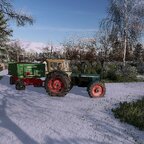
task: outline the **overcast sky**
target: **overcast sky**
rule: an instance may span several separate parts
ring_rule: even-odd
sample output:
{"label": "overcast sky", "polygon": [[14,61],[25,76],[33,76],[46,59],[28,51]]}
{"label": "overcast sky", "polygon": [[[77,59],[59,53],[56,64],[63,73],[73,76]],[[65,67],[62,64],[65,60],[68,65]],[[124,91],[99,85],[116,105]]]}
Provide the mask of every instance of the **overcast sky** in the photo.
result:
{"label": "overcast sky", "polygon": [[90,37],[95,34],[95,33],[99,28],[99,24],[102,18],[106,17],[106,9],[108,4],[108,0],[13,0],[14,5],[17,10],[21,10],[28,13],[32,15],[35,20],[35,22],[33,26],[29,26],[19,28],[12,24],[10,25],[14,31],[13,33],[14,39],[18,39],[26,41],[41,42],[47,43],[52,41],[54,43],[60,43],[72,36],[77,36]]}

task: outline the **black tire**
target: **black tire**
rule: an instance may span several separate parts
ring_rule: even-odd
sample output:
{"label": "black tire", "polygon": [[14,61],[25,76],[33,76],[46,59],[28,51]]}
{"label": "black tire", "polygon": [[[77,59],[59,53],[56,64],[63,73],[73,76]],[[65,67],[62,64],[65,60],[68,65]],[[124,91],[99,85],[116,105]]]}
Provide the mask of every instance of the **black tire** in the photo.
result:
{"label": "black tire", "polygon": [[88,93],[91,98],[99,98],[104,96],[106,91],[105,84],[101,82],[97,83],[99,82],[94,82],[90,84],[87,89]]}
{"label": "black tire", "polygon": [[15,83],[13,76],[10,76],[10,85],[16,84]]}
{"label": "black tire", "polygon": [[52,71],[54,72],[50,72],[47,76],[45,82],[45,88],[47,92],[50,96],[59,96],[61,97],[66,95],[70,90],[70,81],[68,76],[64,73],[60,71]]}
{"label": "black tire", "polygon": [[[47,81],[47,77],[48,77],[54,74],[55,72],[56,74],[61,75],[68,77],[68,74],[62,71],[54,70],[48,73],[48,74],[46,75],[45,84],[44,84],[44,88],[47,89],[46,81]],[[47,90],[46,91],[47,91]]]}
{"label": "black tire", "polygon": [[18,80],[15,85],[16,90],[25,90],[25,85],[23,81],[22,80]]}

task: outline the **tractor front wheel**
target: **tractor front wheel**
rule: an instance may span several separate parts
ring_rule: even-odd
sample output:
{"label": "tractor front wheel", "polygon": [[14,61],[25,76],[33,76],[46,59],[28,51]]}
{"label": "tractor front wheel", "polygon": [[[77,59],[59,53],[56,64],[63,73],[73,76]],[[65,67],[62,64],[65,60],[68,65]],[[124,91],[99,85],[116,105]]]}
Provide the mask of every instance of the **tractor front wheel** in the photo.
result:
{"label": "tractor front wheel", "polygon": [[90,85],[88,88],[88,93],[90,97],[95,98],[103,97],[105,94],[106,89],[104,84],[103,83],[99,83],[95,82],[91,84]]}

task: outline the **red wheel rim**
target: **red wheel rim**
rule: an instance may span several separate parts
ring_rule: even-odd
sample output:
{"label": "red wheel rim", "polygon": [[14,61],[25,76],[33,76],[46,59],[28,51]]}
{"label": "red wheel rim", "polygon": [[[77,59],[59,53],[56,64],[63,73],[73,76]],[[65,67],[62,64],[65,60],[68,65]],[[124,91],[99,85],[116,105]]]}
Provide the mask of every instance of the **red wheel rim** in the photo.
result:
{"label": "red wheel rim", "polygon": [[92,95],[95,97],[99,97],[103,94],[103,90],[104,91],[102,86],[98,84],[97,84],[93,86],[92,91]]}
{"label": "red wheel rim", "polygon": [[63,88],[64,86],[61,80],[59,79],[51,79],[48,83],[48,88],[49,88],[51,92],[56,93],[60,92]]}

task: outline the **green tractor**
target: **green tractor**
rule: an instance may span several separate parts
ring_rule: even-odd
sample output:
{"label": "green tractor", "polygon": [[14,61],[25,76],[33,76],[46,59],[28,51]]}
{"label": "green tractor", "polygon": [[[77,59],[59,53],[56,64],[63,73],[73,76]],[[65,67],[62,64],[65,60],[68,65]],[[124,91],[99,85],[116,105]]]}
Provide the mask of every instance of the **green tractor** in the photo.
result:
{"label": "green tractor", "polygon": [[[10,78],[10,84],[15,84],[17,90],[25,89],[25,86],[28,85],[40,86],[44,86],[47,92],[50,96],[64,96],[71,90],[73,86],[83,87],[87,87],[87,90],[90,97],[94,98],[99,97],[103,97],[105,94],[106,88],[105,90],[105,85],[100,80],[100,76],[95,74],[88,74],[84,73],[84,63],[78,66],[81,66],[81,70],[77,71],[78,67],[76,64],[72,64],[71,61],[70,61],[63,59],[46,59],[43,64],[39,64],[15,63],[9,64],[8,70],[10,75],[12,75]],[[45,75],[45,80],[41,80],[40,77],[44,77]]]}

